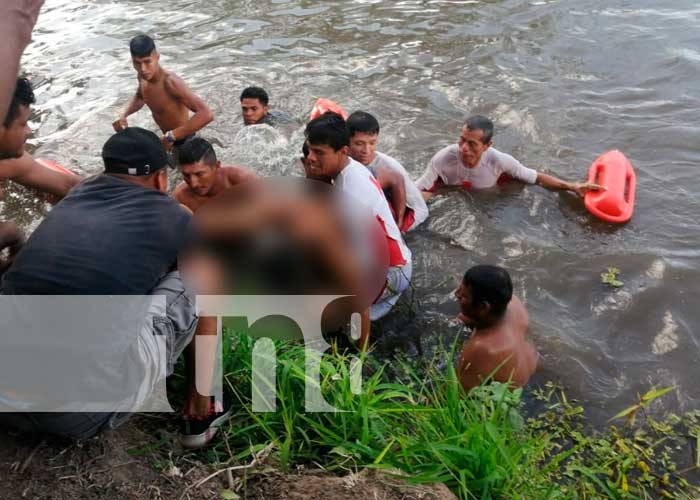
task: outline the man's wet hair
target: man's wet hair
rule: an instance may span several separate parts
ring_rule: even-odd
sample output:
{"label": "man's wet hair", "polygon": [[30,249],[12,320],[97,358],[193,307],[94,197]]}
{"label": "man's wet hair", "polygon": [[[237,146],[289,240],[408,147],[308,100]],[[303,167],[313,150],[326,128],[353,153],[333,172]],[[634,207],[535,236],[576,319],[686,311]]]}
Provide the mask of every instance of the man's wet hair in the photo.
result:
{"label": "man's wet hair", "polygon": [[333,112],[329,111],[318,117],[307,124],[305,131],[305,135],[310,145],[326,145],[331,147],[335,152],[345,146],[349,146],[349,141],[350,137],[347,125],[344,119],[339,115]]}
{"label": "man's wet hair", "polygon": [[363,133],[373,135],[379,135],[380,127],[378,120],[372,114],[362,111],[354,111],[348,118],[347,125],[351,139],[356,133]]}
{"label": "man's wet hair", "polygon": [[492,121],[488,118],[484,116],[480,115],[473,115],[468,118],[465,122],[465,126],[469,130],[473,131],[478,130],[483,130],[483,136],[481,140],[482,143],[485,144],[489,143],[492,139],[493,135],[494,125]]}
{"label": "man's wet hair", "polygon": [[302,146],[302,154],[304,159],[306,159],[308,156],[310,151],[309,150],[308,144],[305,140]]}
{"label": "man's wet hair", "polygon": [[259,87],[249,87],[244,89],[240,97],[240,101],[247,98],[253,99],[257,99],[263,106],[267,106],[269,101],[269,97],[266,91]]}
{"label": "man's wet hair", "polygon": [[181,165],[190,165],[202,161],[209,166],[214,166],[217,161],[217,157],[213,147],[208,141],[200,137],[193,137],[185,142],[184,144],[178,147],[178,163]]}
{"label": "man's wet hair", "polygon": [[131,39],[130,44],[130,52],[132,57],[145,57],[150,55],[156,48],[154,40],[147,35],[143,34],[142,35],[138,35]]}
{"label": "man's wet hair", "polygon": [[463,280],[464,285],[470,288],[472,299],[472,303],[476,305],[484,303],[488,303],[491,307],[492,314],[498,318],[502,317],[506,312],[508,304],[512,298],[513,288],[511,279],[507,271],[501,267],[490,265],[478,265],[469,269],[465,274]]}
{"label": "man's wet hair", "polygon": [[9,127],[19,115],[20,111],[20,106],[30,107],[36,101],[32,86],[28,79],[24,78],[18,78],[13,96],[7,113],[3,122],[4,127]]}

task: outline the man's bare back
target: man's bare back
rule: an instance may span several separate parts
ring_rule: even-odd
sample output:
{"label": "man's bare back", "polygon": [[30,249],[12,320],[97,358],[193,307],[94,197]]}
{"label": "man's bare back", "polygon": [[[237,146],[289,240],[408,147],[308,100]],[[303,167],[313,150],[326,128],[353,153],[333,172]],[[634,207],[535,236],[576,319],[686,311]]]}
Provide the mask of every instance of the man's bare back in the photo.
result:
{"label": "man's bare back", "polygon": [[210,199],[220,193],[232,187],[247,181],[257,178],[255,174],[249,170],[242,167],[234,166],[220,166],[216,172],[216,179],[214,185],[207,194],[200,195],[185,182],[181,182],[176,188],[173,193],[173,197],[179,202],[195,212]]}
{"label": "man's bare back", "polygon": [[468,388],[476,386],[498,369],[491,379],[500,382],[510,382],[519,387],[525,385],[537,366],[538,354],[534,347],[525,337],[529,324],[528,315],[522,303],[517,297],[513,297],[503,318],[496,326],[482,330],[476,329],[471,337],[465,344],[458,366],[458,374],[463,385]]}

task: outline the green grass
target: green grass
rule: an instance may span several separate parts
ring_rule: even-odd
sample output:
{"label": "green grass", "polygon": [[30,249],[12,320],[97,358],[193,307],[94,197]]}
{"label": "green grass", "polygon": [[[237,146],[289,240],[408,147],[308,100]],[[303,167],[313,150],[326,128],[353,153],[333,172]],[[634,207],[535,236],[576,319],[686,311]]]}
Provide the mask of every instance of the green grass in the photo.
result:
{"label": "green grass", "polygon": [[308,413],[303,409],[306,379],[304,349],[300,344],[277,342],[276,412],[252,413],[251,376],[253,338],[227,331],[224,342],[224,369],[226,386],[234,394],[236,413],[225,433],[225,439],[208,452],[212,461],[229,463],[233,460],[246,461],[261,450],[273,448],[270,458],[283,471],[300,464],[316,464],[340,473],[365,467],[378,468],[406,475],[406,480],[417,483],[443,482],[461,499],[664,498],[700,498],[699,491],[685,480],[698,464],[689,464],[688,470],[679,471],[674,459],[682,446],[700,441],[697,414],[658,422],[646,417],[638,427],[612,428],[601,434],[585,429],[582,408],[567,400],[562,390],[551,384],[533,394],[545,407],[539,414],[526,420],[522,412],[521,390],[509,391],[505,384],[491,383],[467,393],[460,386],[453,367],[453,353],[440,353],[433,361],[421,363],[392,361],[392,365],[381,365],[369,358],[365,358],[361,394],[353,395],[349,356],[336,352],[321,356],[321,389],[328,403],[344,411],[336,413]]}

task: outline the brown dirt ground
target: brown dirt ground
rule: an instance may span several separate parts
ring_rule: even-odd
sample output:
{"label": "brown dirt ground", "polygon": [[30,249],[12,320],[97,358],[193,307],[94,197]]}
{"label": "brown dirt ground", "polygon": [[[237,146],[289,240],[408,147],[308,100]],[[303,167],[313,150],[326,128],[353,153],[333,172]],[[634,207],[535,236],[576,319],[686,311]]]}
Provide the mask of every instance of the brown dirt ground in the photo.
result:
{"label": "brown dirt ground", "polygon": [[301,471],[285,475],[264,465],[231,474],[220,474],[199,486],[195,484],[217,472],[217,468],[203,464],[194,454],[185,452],[177,447],[174,433],[165,431],[146,431],[158,425],[154,418],[137,416],[118,429],[79,443],[59,439],[18,434],[0,430],[0,500],[14,500],[24,498],[39,500],[87,499],[91,500],[114,499],[214,499],[227,498],[220,493],[230,487],[241,499],[258,500],[327,500],[342,500],[360,498],[368,500],[456,500],[444,485],[413,487],[401,480],[369,471],[339,477],[320,471]]}

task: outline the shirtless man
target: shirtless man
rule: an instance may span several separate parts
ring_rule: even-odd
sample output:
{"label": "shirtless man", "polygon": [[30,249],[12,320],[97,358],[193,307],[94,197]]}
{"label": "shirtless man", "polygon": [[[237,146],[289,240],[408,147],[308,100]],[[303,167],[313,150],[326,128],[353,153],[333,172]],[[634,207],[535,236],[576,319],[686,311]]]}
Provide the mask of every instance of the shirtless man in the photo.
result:
{"label": "shirtless man", "polygon": [[36,102],[31,83],[26,78],[17,78],[15,91],[7,113],[0,127],[0,180],[11,180],[30,188],[49,194],[56,200],[63,198],[73,186],[82,180],[81,176],[63,174],[48,168],[36,162],[29,153],[25,152],[25,145],[31,131],[28,125],[31,111],[30,106]]}
{"label": "shirtless man", "polygon": [[459,318],[467,326],[473,328],[473,334],[465,344],[457,366],[457,374],[463,387],[468,390],[479,385],[487,379],[511,384],[516,387],[524,386],[537,367],[538,355],[536,349],[525,337],[529,324],[528,315],[521,301],[512,295],[512,284],[509,274],[501,267],[480,265],[470,268],[465,274],[462,282],[455,292],[461,311]]}
{"label": "shirtless man", "polygon": [[601,189],[598,185],[585,182],[580,183],[564,181],[552,175],[541,173],[533,169],[526,167],[510,155],[501,152],[492,146],[494,124],[491,120],[483,116],[476,115],[468,118],[462,128],[458,143],[445,147],[433,156],[424,173],[415,183],[426,200],[432,196],[435,190],[442,185],[451,186],[461,186],[465,188],[484,189],[490,188],[507,180],[513,179],[528,184],[538,184],[550,190],[570,190],[582,197],[587,191]]}
{"label": "shirtless man", "polygon": [[[127,117],[140,110],[145,104],[151,110],[154,120],[163,133],[161,141],[167,150],[181,146],[185,141],[212,121],[214,116],[209,107],[197,96],[192,92],[181,78],[163,69],[159,63],[160,56],[152,39],[144,34],[133,38],[130,43],[130,49],[133,65],[137,72],[138,85],[136,93],[121,116],[112,124],[116,132],[128,127]],[[194,113],[191,117],[190,112]]]}
{"label": "shirtless man", "polygon": [[254,173],[242,167],[234,166],[221,166],[221,162],[217,158],[214,150],[211,144],[203,138],[194,137],[178,149],[178,162],[184,181],[178,185],[173,194],[174,198],[193,212],[195,212],[208,200],[229,188],[257,177]]}

